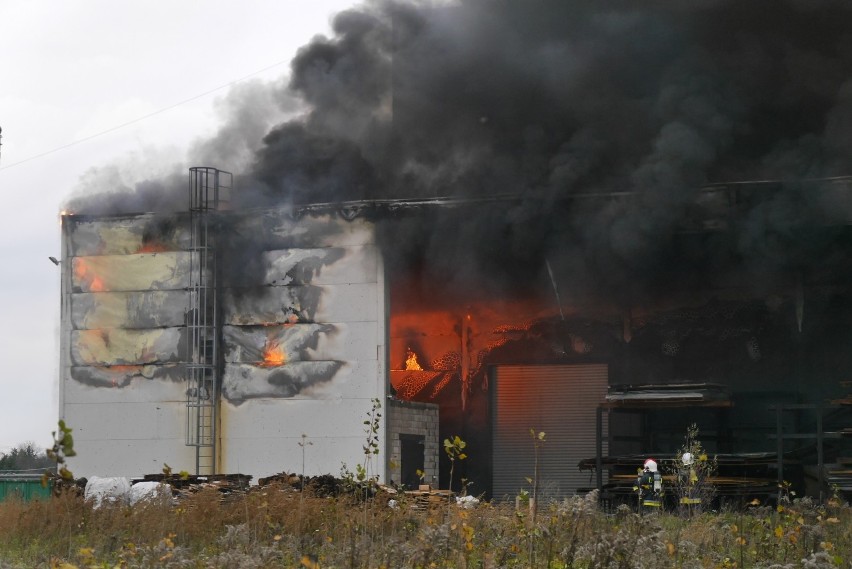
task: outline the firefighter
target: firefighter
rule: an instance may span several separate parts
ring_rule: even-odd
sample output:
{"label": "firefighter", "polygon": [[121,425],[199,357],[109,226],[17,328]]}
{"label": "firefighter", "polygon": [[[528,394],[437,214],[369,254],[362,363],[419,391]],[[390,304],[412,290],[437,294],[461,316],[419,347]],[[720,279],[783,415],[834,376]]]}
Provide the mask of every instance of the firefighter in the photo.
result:
{"label": "firefighter", "polygon": [[701,503],[700,497],[698,494],[698,478],[694,464],[695,459],[691,452],[684,452],[681,457],[682,465],[678,473],[678,482],[681,496],[679,501],[681,506],[685,506],[689,510]]}
{"label": "firefighter", "polygon": [[662,508],[662,477],[658,470],[658,465],[653,459],[649,458],[644,463],[643,468],[637,479],[635,489],[638,491],[640,512],[658,510]]}

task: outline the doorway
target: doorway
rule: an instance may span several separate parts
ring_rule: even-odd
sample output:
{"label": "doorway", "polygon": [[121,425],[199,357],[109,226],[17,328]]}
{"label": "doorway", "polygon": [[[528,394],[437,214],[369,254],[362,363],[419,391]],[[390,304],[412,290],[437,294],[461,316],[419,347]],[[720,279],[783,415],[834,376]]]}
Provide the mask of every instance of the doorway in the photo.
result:
{"label": "doorway", "polygon": [[421,476],[418,472],[424,472],[425,462],[425,440],[423,435],[404,434],[400,434],[400,451],[401,463],[400,467],[401,483],[406,489],[417,489],[421,482]]}

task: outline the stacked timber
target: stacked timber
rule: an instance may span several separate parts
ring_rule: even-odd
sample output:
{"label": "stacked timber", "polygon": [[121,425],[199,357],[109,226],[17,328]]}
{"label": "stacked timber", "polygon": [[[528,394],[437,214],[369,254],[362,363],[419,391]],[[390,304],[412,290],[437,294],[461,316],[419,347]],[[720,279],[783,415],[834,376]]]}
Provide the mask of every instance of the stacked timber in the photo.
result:
{"label": "stacked timber", "polygon": [[[835,489],[847,499],[852,498],[852,457],[837,457],[837,464],[826,465],[826,481],[830,489]],[[832,401],[833,404],[844,406],[852,408],[852,394],[847,394],[846,396]],[[838,434],[843,438],[852,437],[852,424],[838,430]],[[841,386],[848,388],[852,388],[852,381],[840,381]]]}
{"label": "stacked timber", "polygon": [[612,407],[625,406],[629,407],[646,406],[650,407],[696,405],[713,405],[726,406],[730,405],[730,395],[724,385],[709,383],[674,383],[667,384],[615,385],[610,387],[605,397],[606,405]]}
{"label": "stacked timber", "polygon": [[[441,506],[445,507],[454,494],[449,490],[432,489],[430,485],[422,485],[416,490],[403,490],[401,498],[415,510],[427,510]],[[398,493],[394,490],[394,494]]]}
{"label": "stacked timber", "polygon": [[330,497],[338,495],[344,487],[343,481],[329,474],[314,476],[303,476],[293,473],[281,472],[268,477],[258,478],[258,484],[261,488],[273,484],[282,485],[297,490],[304,488],[312,491],[315,496],[324,497]]}
{"label": "stacked timber", "polygon": [[[832,403],[836,405],[848,405],[852,406],[852,394],[847,394],[847,395],[838,399],[832,400]],[[852,381],[841,381],[840,384],[842,386],[848,388],[852,387]]]}
{"label": "stacked timber", "polygon": [[140,481],[153,481],[167,484],[172,490],[172,495],[176,498],[182,498],[205,490],[214,489],[219,492],[223,500],[243,495],[248,491],[252,477],[251,475],[237,474],[226,474],[208,475],[168,474],[159,473],[146,475],[141,479],[133,479],[134,483]]}
{"label": "stacked timber", "polygon": [[[830,488],[835,488],[847,498],[852,497],[852,457],[839,457],[837,460],[838,465],[830,465],[827,470],[827,475],[826,479]],[[852,393],[846,396],[833,402],[833,403],[845,406],[852,406]],[[839,431],[840,437],[852,437],[852,426],[846,426]],[[848,388],[852,386],[852,381],[842,381],[841,385]]]}
{"label": "stacked timber", "polygon": [[[755,498],[762,500],[777,494],[777,479],[772,469],[777,462],[776,454],[771,453],[714,454],[717,466],[717,474],[707,481],[715,487],[715,495],[725,499],[748,500]],[[617,500],[625,500],[635,494],[634,487],[637,475],[646,457],[645,455],[621,455],[601,457],[602,468],[609,472],[608,481],[602,489],[603,493]],[[673,485],[676,461],[674,456],[657,456],[665,485]],[[590,458],[579,461],[578,466],[579,470],[595,471],[596,465],[596,458]]]}
{"label": "stacked timber", "polygon": [[829,464],[825,466],[826,471],[826,475],[825,479],[830,490],[835,491],[847,498],[852,497],[852,458],[845,457],[841,457],[836,464]]}

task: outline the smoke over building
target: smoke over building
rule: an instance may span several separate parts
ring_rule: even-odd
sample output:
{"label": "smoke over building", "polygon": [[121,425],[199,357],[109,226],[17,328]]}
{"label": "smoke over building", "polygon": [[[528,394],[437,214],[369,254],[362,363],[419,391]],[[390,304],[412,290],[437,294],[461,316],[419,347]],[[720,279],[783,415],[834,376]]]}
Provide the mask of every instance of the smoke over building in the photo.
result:
{"label": "smoke over building", "polygon": [[[603,401],[608,385],[706,383],[724,386],[735,408],[723,429],[713,417],[700,417],[728,452],[765,450],[765,430],[776,423],[754,393],[773,393],[770,403],[823,403],[842,394],[838,380],[848,372],[849,240],[852,121],[852,35],[847,31],[852,9],[840,1],[755,3],[709,0],[688,5],[665,0],[647,3],[524,2],[475,0],[467,2],[371,2],[335,16],[332,36],[313,39],[292,61],[290,83],[233,95],[233,115],[218,135],[193,149],[193,160],[235,171],[228,207],[211,215],[223,309],[229,315],[217,331],[224,353],[217,386],[226,405],[294,398],[293,379],[262,379],[280,390],[257,390],[257,378],[270,369],[287,376],[294,352],[323,370],[311,374],[330,386],[351,363],[339,350],[325,360],[314,356],[338,323],[319,318],[328,286],[363,284],[365,266],[390,302],[376,301],[371,323],[388,334],[379,341],[376,397],[392,389],[400,399],[440,403],[442,435],[463,434],[484,450],[480,462],[468,467],[484,491],[504,491],[494,473],[501,469],[505,402],[522,398],[499,390],[530,382],[566,394],[562,406],[585,385],[595,385],[587,401]],[[116,194],[80,198],[68,207],[96,224],[107,218],[167,242],[173,236],[172,292],[190,286],[178,277],[189,225],[184,173],[175,173]],[[102,233],[100,250],[76,240],[67,252],[92,280],[71,310],[123,289],[93,283],[126,261],[110,259],[115,245]],[[186,364],[179,330],[188,307],[172,299],[174,321],[143,326],[174,330],[175,338],[128,339],[161,354],[160,341],[179,348],[156,365]],[[117,340],[105,336],[100,321],[88,332],[68,331],[71,349],[95,335],[106,356],[75,361],[110,365],[154,365],[143,358],[109,359]],[[266,344],[282,339],[261,326],[297,323],[306,324],[286,359],[264,369]],[[265,132],[251,105],[271,98],[299,114]],[[673,452],[674,440],[626,444],[608,435],[608,452]],[[594,438],[585,403],[561,421]],[[522,424],[536,415],[519,414],[517,429],[562,430],[555,410],[543,425]],[[571,466],[596,449],[566,441]],[[684,418],[675,411],[650,423],[659,433]],[[347,238],[364,234],[370,253],[358,259]],[[273,320],[257,319],[270,306],[278,306]],[[342,281],[321,281],[338,266]],[[74,218],[74,234],[88,226]],[[606,428],[626,428],[622,418]],[[83,380],[71,373],[65,385]]]}

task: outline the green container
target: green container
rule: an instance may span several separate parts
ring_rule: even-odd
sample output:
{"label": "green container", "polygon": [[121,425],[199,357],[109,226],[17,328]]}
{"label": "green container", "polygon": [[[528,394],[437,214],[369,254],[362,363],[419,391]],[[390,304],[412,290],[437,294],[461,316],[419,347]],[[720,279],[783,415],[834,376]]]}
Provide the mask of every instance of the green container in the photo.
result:
{"label": "green container", "polygon": [[49,479],[47,487],[43,487],[41,483],[41,476],[36,477],[23,475],[25,476],[0,476],[0,501],[6,500],[15,497],[24,501],[30,501],[35,499],[50,498],[52,491],[53,481]]}

